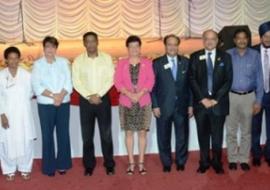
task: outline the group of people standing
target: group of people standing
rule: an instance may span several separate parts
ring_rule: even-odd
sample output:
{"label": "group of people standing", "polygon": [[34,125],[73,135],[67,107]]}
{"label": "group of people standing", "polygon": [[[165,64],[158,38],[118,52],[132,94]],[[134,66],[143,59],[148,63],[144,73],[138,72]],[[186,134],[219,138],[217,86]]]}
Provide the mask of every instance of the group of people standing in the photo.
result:
{"label": "group of people standing", "polygon": [[[234,34],[235,47],[225,52],[218,49],[218,34],[212,30],[205,31],[202,36],[204,48],[192,54],[189,59],[179,54],[180,38],[175,35],[169,35],[164,38],[165,54],[151,61],[141,56],[141,39],[137,36],[129,36],[126,41],[128,56],[117,63],[115,68],[110,55],[98,50],[98,35],[93,32],[86,32],[83,37],[83,43],[86,51],[77,57],[71,65],[68,60],[57,55],[58,42],[55,37],[47,36],[43,41],[44,56],[34,62],[32,74],[19,67],[21,52],[15,47],[8,47],[3,54],[8,67],[0,71],[0,113],[1,117],[0,138],[0,157],[2,171],[8,181],[13,181],[18,170],[21,174],[22,178],[26,180],[30,179],[33,160],[33,145],[36,138],[34,122],[31,107],[31,100],[34,94],[37,99],[39,117],[42,135],[42,173],[49,176],[55,176],[56,172],[63,176],[72,167],[69,128],[70,104],[70,97],[73,87],[80,95],[80,117],[83,145],[83,154],[84,176],[91,176],[96,166],[94,136],[96,119],[99,127],[105,171],[109,175],[113,175],[115,171],[115,163],[113,153],[111,106],[108,93],[113,84],[120,93],[119,102],[119,115],[121,127],[125,132],[125,141],[128,157],[127,175],[133,175],[137,169],[140,175],[145,175],[147,171],[145,164],[145,152],[147,144],[147,133],[150,129],[152,112],[156,119],[158,149],[164,172],[170,172],[174,161],[177,171],[183,171],[188,158],[189,118],[194,115],[196,121],[200,155],[198,173],[205,173],[211,166],[217,174],[223,174],[222,151],[224,125],[226,120],[226,135],[229,169],[236,170],[239,162],[242,170],[246,171],[250,169],[249,162],[250,149],[253,157],[252,164],[260,167],[263,155],[270,167],[270,29],[270,22],[265,22],[259,28],[261,43],[253,48],[248,47],[248,42],[251,37],[244,29],[237,29]],[[266,145],[262,151],[260,144],[262,118],[264,110],[266,115],[266,130],[267,138]],[[171,142],[172,126],[175,132],[175,159],[172,155]],[[134,155],[134,134],[138,134],[138,160]],[[55,152],[54,132],[56,130],[57,150]],[[237,138],[239,128],[241,132],[240,145]]]}

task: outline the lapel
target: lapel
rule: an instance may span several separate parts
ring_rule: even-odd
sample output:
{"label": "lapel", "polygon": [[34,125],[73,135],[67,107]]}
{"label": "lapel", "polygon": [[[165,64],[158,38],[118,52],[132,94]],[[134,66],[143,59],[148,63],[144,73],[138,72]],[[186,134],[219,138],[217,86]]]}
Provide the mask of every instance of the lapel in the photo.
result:
{"label": "lapel", "polygon": [[146,72],[144,71],[145,69],[145,65],[146,67],[145,63],[141,57],[140,62],[139,70],[138,77],[137,86],[140,88],[142,84],[143,78],[144,80],[144,75],[142,75]]}
{"label": "lapel", "polygon": [[205,54],[205,50],[204,49],[200,51],[199,54],[199,59],[198,57],[200,64],[198,65],[201,65],[201,72],[206,75],[207,75],[207,65],[206,60],[207,58]]}
{"label": "lapel", "polygon": [[[168,59],[166,54],[165,54],[162,59],[162,69],[164,69],[166,74],[168,75],[171,80],[175,82],[175,80],[174,80],[171,68],[169,68],[165,69],[165,65],[169,63]],[[177,68],[176,81],[180,79],[181,77],[181,73],[183,65],[181,62],[181,58],[178,54],[177,56]]]}
{"label": "lapel", "polygon": [[127,60],[124,66],[124,75],[126,75],[126,82],[129,84],[127,85],[131,88],[128,90],[132,89],[133,84],[132,84],[130,72],[130,67],[129,69],[130,65],[130,64],[128,60]]}
{"label": "lapel", "polygon": [[[202,50],[199,55],[199,59],[203,66],[202,68],[204,72],[205,70],[206,72],[207,74],[207,65],[206,60],[207,62],[207,57],[205,55],[205,50]],[[213,71],[215,73],[216,70],[219,66],[221,62],[222,64],[221,55],[221,54],[219,50],[217,48],[216,52]],[[204,59],[200,59],[201,56],[204,56]]]}
{"label": "lapel", "polygon": [[181,73],[185,71],[186,72],[184,69],[184,64],[182,62],[181,57],[179,54],[177,57],[177,64],[178,62],[177,67],[177,79],[176,77],[177,81],[182,79],[183,74],[184,74],[186,73]]}
{"label": "lapel", "polygon": [[174,81],[174,80],[170,66],[169,68],[165,68],[168,63],[169,65],[169,62],[166,53],[162,58],[162,68],[160,69],[164,70],[164,72],[168,77],[169,79],[170,77],[170,80]]}
{"label": "lapel", "polygon": [[[132,65],[131,66],[128,60],[127,61],[124,67],[124,72],[125,72],[127,76],[128,86],[130,86],[131,90],[133,88],[133,84],[131,80],[130,68]],[[145,69],[145,64],[142,59],[140,59],[140,63],[138,64],[140,64],[138,76],[137,86],[140,87],[141,85],[141,83],[143,76],[144,71],[141,71]]]}
{"label": "lapel", "polygon": [[220,63],[222,63],[220,51],[218,50],[216,50],[216,54],[214,68],[214,73],[215,73],[217,69],[220,65]]}

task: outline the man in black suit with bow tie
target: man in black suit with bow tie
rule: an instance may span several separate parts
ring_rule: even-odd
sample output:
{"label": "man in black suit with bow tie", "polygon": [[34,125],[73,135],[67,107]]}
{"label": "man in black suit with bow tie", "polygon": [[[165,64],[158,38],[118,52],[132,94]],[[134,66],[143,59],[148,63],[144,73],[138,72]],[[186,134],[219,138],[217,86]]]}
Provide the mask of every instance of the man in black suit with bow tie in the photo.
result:
{"label": "man in black suit with bow tie", "polygon": [[188,152],[188,139],[189,117],[193,116],[192,106],[192,100],[188,76],[189,70],[189,60],[182,56],[178,55],[178,50],[180,43],[180,39],[174,35],[169,35],[164,38],[164,43],[166,51],[166,54],[158,58],[153,61],[153,68],[155,75],[155,84],[151,94],[152,98],[153,113],[157,120],[157,136],[159,152],[164,172],[170,172],[172,163],[171,141],[172,123],[174,123],[175,135],[175,152],[176,156],[175,160],[177,172],[184,170]]}
{"label": "man in black suit with bow tie", "polygon": [[[199,167],[197,171],[199,173],[205,173],[209,168],[211,164],[217,174],[223,174],[224,172],[221,160],[222,154],[223,131],[225,119],[229,112],[229,93],[232,82],[232,74],[233,76],[231,59],[230,55],[226,53],[216,49],[218,42],[218,34],[212,30],[208,30],[203,33],[203,41],[204,49],[196,52],[191,55],[190,64],[190,82],[193,95],[194,114],[197,126],[198,139],[200,148],[200,158]],[[212,144],[212,158],[210,158],[210,140]]]}

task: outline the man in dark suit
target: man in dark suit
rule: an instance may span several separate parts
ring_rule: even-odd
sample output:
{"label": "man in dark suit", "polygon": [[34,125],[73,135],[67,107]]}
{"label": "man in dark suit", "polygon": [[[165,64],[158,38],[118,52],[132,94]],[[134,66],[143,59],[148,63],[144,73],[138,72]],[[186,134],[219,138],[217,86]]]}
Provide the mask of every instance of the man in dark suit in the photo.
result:
{"label": "man in dark suit", "polygon": [[188,59],[182,56],[178,55],[178,51],[180,40],[176,35],[169,35],[164,38],[164,43],[166,51],[166,55],[159,57],[153,61],[153,65],[155,76],[155,84],[152,93],[152,99],[153,113],[157,120],[157,136],[159,152],[164,172],[170,172],[172,163],[171,140],[172,123],[174,123],[175,135],[176,143],[175,147],[176,157],[176,169],[179,171],[184,171],[188,150],[188,138],[189,118],[192,114],[191,92],[189,86],[189,80],[188,76],[189,70]]}
{"label": "man in dark suit", "polygon": [[[262,101],[262,108],[260,112],[258,114],[254,115],[252,122],[252,150],[253,162],[252,162],[254,166],[260,166],[261,164],[261,159],[264,155],[266,161],[269,167],[270,165],[270,84],[269,86],[270,80],[270,25],[270,21],[269,21],[260,25],[259,29],[259,33],[261,41],[261,43],[253,47],[259,52],[260,52],[260,56],[262,65],[263,75],[264,89],[264,93]],[[262,126],[263,111],[264,113],[265,111],[266,135],[266,142],[263,151],[260,145]]]}
{"label": "man in dark suit", "polygon": [[[217,174],[223,174],[224,172],[221,160],[222,153],[223,131],[225,119],[229,112],[229,95],[228,97],[232,82],[232,65],[230,55],[216,49],[218,41],[218,36],[216,32],[212,30],[208,30],[203,33],[203,39],[204,49],[196,52],[191,55],[190,64],[190,82],[193,95],[194,114],[197,126],[197,130],[200,149],[200,158],[199,167],[197,171],[199,173],[205,173],[209,168],[211,164]],[[210,139],[212,143],[212,159],[210,159],[209,151],[210,147]]]}

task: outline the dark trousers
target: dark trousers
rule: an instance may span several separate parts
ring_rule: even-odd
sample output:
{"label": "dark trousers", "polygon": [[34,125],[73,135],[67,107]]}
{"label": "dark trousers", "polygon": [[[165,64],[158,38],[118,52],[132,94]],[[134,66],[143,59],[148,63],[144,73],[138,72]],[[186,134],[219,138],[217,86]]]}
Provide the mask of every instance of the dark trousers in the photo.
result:
{"label": "dark trousers", "polygon": [[188,146],[189,122],[188,115],[186,114],[182,114],[178,112],[175,110],[173,114],[170,116],[163,116],[162,113],[160,118],[157,118],[157,138],[160,158],[162,163],[164,167],[170,167],[172,164],[171,140],[172,128],[172,123],[174,124],[175,136],[175,149],[176,159],[175,161],[177,165],[183,165],[186,163],[188,155]]}
{"label": "dark trousers", "polygon": [[[203,110],[204,111],[195,111],[195,118],[197,126],[197,131],[200,150],[200,165],[206,167],[210,166],[210,162],[213,166],[219,166],[223,163],[221,163],[222,152],[223,134],[224,124],[226,116],[218,116],[212,113],[211,109],[207,111]],[[212,150],[212,159],[210,159],[210,142],[211,140]]]}
{"label": "dark trousers", "polygon": [[[262,109],[261,112],[255,115],[252,120],[252,152],[253,158],[259,159],[264,155],[266,159],[270,161],[270,93],[265,93],[263,97],[262,105]],[[264,150],[261,149],[260,143],[262,127],[262,122],[263,114],[265,111],[266,135],[266,141]]]}
{"label": "dark trousers", "polygon": [[94,105],[89,103],[90,102],[80,95],[80,116],[82,132],[83,146],[83,163],[85,168],[89,168],[93,169],[96,165],[95,152],[94,141],[94,137],[95,121],[97,118],[101,140],[102,151],[104,159],[104,167],[114,167],[115,163],[113,159],[113,148],[111,128],[111,106],[110,101],[108,95],[105,95],[102,99],[102,103],[98,105]]}
{"label": "dark trousers", "polygon": [[[70,103],[63,103],[58,107],[51,105],[38,104],[38,111],[40,120],[42,136],[42,172],[45,174],[51,174],[58,170],[66,170],[72,168],[71,153],[70,140],[69,131]],[[54,131],[56,127],[57,147],[57,154],[55,154]]]}

